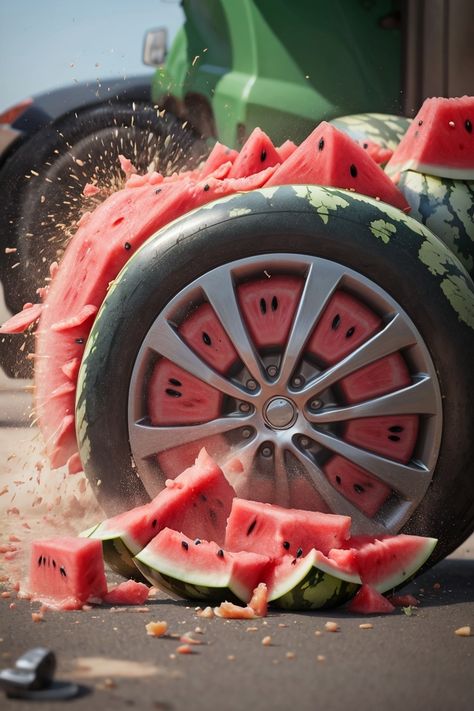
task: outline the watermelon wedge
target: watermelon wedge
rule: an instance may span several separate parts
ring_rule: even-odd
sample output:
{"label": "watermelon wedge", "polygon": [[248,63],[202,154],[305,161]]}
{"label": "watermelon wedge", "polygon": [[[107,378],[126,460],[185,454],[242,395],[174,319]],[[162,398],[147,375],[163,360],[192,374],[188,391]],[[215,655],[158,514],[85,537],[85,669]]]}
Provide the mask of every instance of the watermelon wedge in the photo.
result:
{"label": "watermelon wedge", "polygon": [[233,163],[229,173],[229,178],[237,178],[246,177],[253,174],[258,173],[266,168],[275,166],[281,162],[279,153],[268,136],[259,128],[255,128],[243,146],[240,152]]}
{"label": "watermelon wedge", "polygon": [[450,98],[436,97],[426,99],[407,132],[385,167],[387,174],[395,176],[403,171],[410,170],[421,173],[453,179],[474,180],[474,96],[464,96],[459,98]]}
{"label": "watermelon wedge", "polygon": [[118,573],[131,578],[136,577],[137,571],[132,559],[162,529],[168,526],[177,529],[194,538],[198,536],[206,537],[221,544],[224,540],[226,523],[231,507],[234,491],[225,478],[220,468],[203,448],[199,454],[194,465],[187,469],[173,480],[168,480],[164,489],[149,503],[113,517],[86,531],[81,535],[102,541],[104,558],[110,567]]}
{"label": "watermelon wedge", "polygon": [[353,599],[347,604],[347,610],[352,613],[359,614],[385,614],[395,612],[395,606],[384,596],[370,585],[364,584],[357,592]]}
{"label": "watermelon wedge", "polygon": [[252,596],[253,591],[261,581],[265,579],[268,570],[272,565],[269,557],[249,552],[232,553],[223,549],[214,542],[209,542],[200,538],[192,539],[177,531],[165,527],[133,560],[142,574],[154,585],[176,596],[190,599],[216,601],[233,600],[248,602]]}
{"label": "watermelon wedge", "polygon": [[409,206],[401,192],[397,189],[366,151],[348,136],[327,122],[322,122],[276,170],[267,182],[266,186],[289,184],[314,184],[337,187],[350,190],[382,200],[402,210],[409,210]]}

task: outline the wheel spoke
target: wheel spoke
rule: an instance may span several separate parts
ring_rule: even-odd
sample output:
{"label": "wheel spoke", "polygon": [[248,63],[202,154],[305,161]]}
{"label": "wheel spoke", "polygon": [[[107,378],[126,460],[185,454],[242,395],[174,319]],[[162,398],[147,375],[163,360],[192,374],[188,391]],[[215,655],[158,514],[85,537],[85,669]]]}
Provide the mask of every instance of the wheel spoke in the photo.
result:
{"label": "wheel spoke", "polygon": [[215,371],[188,347],[170,323],[163,317],[159,317],[150,330],[145,341],[145,345],[193,375],[202,381],[233,398],[242,399],[250,399],[254,394],[238,387]]}
{"label": "wheel spoke", "polygon": [[313,330],[333,292],[337,287],[343,275],[343,268],[337,264],[326,264],[323,269],[311,264],[309,268],[304,288],[282,359],[279,376],[276,383],[284,385],[288,382],[302,354],[308,336]]}
{"label": "wheel spoke", "polygon": [[380,416],[415,414],[435,415],[437,411],[436,401],[431,378],[423,376],[411,385],[407,387],[358,404],[345,407],[329,407],[314,413],[308,410],[305,413],[306,418],[314,424],[318,424],[347,421],[360,418]]}
{"label": "wheel spoke", "polygon": [[430,479],[430,472],[425,466],[407,465],[383,457],[352,445],[335,436],[319,430],[313,430],[311,435],[312,439],[322,446],[345,458],[387,484],[407,499],[416,499],[422,495]]}
{"label": "wheel spoke", "polygon": [[330,510],[339,514],[350,516],[352,519],[353,527],[368,534],[378,534],[386,532],[385,527],[379,521],[369,518],[339,492],[334,488],[323,472],[312,458],[303,454],[297,447],[291,444],[291,450],[293,454],[304,468],[311,480],[313,485],[325,502]]}
{"label": "wheel spoke", "polygon": [[135,422],[129,429],[130,442],[135,458],[144,459],[150,456],[168,449],[234,430],[249,424],[252,419],[252,415],[247,417],[229,417],[212,420],[203,424],[168,426],[153,426],[141,421]]}
{"label": "wheel spoke", "polygon": [[306,399],[317,395],[343,378],[363,367],[386,356],[416,343],[416,337],[405,321],[400,315],[396,314],[383,329],[339,362],[308,383],[298,394],[299,401],[303,395]]}
{"label": "wheel spoke", "polygon": [[218,270],[206,279],[201,281],[201,285],[213,309],[242,361],[254,379],[259,382],[263,376],[263,368],[258,355],[251,341],[237,302],[231,274],[227,271]]}

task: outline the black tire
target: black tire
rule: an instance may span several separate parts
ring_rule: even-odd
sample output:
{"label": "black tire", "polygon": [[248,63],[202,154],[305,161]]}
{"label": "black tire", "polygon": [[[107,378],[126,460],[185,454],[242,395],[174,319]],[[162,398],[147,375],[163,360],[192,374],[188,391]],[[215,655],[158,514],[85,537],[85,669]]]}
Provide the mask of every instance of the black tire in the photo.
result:
{"label": "black tire", "polygon": [[433,366],[433,382],[439,395],[436,419],[424,415],[419,422],[442,422],[442,429],[434,440],[435,456],[432,479],[416,508],[402,524],[402,531],[439,538],[431,564],[453,551],[474,529],[474,478],[472,474],[474,413],[470,399],[474,388],[474,322],[473,315],[474,284],[460,264],[434,236],[398,211],[370,199],[335,190],[312,187],[307,189],[288,186],[226,198],[183,218],[151,238],[128,263],[104,303],[92,330],[81,369],[76,414],[80,451],[87,476],[106,510],[112,513],[143,502],[149,498],[132,458],[128,420],[129,391],[134,367],[143,341],[156,317],[182,289],[217,267],[258,255],[268,255],[268,263],[278,253],[321,258],[354,271],[362,279],[368,279],[392,298],[414,326]]}
{"label": "black tire", "polygon": [[[186,166],[193,167],[206,152],[205,144],[192,132],[171,116],[159,114],[155,108],[142,104],[104,104],[66,115],[39,131],[13,154],[0,171],[0,228],[2,247],[17,248],[2,259],[1,277],[7,306],[14,313],[21,310],[25,302],[36,300],[35,290],[46,283],[50,263],[60,257],[82,213],[93,208],[110,192],[123,186],[126,178],[120,169],[118,155],[122,154],[131,159],[140,172],[145,172],[150,165],[167,174]],[[6,356],[1,363],[9,375],[30,375],[30,367],[18,351],[18,338],[12,338],[8,349],[1,349]],[[83,187],[90,182],[97,183],[101,190],[99,196],[86,199],[82,196]],[[30,340],[24,351],[32,350]]]}

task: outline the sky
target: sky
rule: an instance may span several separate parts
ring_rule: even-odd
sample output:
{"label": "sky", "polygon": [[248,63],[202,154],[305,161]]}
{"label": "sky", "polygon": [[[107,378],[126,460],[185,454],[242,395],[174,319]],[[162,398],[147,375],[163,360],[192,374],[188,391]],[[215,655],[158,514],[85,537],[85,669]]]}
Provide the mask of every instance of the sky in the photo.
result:
{"label": "sky", "polygon": [[152,73],[153,69],[142,64],[143,39],[147,30],[163,26],[168,27],[170,40],[183,23],[183,14],[178,0],[79,0],[0,0],[0,112],[31,95],[63,86],[71,86],[77,81],[101,79],[117,76]]}

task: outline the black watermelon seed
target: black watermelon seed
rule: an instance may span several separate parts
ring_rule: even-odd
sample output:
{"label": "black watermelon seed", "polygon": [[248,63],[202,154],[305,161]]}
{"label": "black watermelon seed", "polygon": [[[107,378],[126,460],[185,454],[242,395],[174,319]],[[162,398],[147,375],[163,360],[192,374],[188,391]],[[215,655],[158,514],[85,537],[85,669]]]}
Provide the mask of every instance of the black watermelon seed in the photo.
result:
{"label": "black watermelon seed", "polygon": [[257,521],[256,517],[254,520],[249,526],[247,530],[247,534],[245,535],[249,536],[255,528]]}
{"label": "black watermelon seed", "polygon": [[388,439],[394,442],[396,442],[400,441],[400,437],[397,435],[390,435],[389,434]]}
{"label": "black watermelon seed", "polygon": [[217,556],[221,558],[225,557],[224,556],[224,551],[221,549],[219,549],[217,553]]}
{"label": "black watermelon seed", "polygon": [[339,314],[335,314],[337,315],[333,318],[332,324],[331,326],[333,330],[337,330],[340,324],[341,318]]}
{"label": "black watermelon seed", "polygon": [[203,493],[200,494],[200,499],[203,501],[207,501],[207,496]]}
{"label": "black watermelon seed", "polygon": [[351,164],[350,169],[350,173],[353,178],[357,177],[358,172],[355,164]]}
{"label": "black watermelon seed", "polygon": [[194,544],[197,545],[201,544],[201,541],[198,537],[196,540],[195,538]]}
{"label": "black watermelon seed", "polygon": [[289,550],[290,546],[290,542],[286,541],[283,542],[283,548],[284,546],[285,550]]}
{"label": "black watermelon seed", "polygon": [[468,133],[472,133],[472,124],[470,120],[468,119],[466,119],[465,124],[465,128]]}
{"label": "black watermelon seed", "polygon": [[202,339],[205,345],[210,346],[212,342],[210,337],[207,332],[202,332]]}
{"label": "black watermelon seed", "polygon": [[38,566],[41,566],[42,562],[42,555],[41,555],[38,560]]}
{"label": "black watermelon seed", "polygon": [[53,558],[52,563],[53,567],[56,568],[56,562]]}
{"label": "black watermelon seed", "polygon": [[325,143],[324,138],[321,138],[318,144],[318,150],[321,151],[323,150],[324,146]]}
{"label": "black watermelon seed", "polygon": [[368,143],[363,143],[363,148],[366,149],[368,148]]}
{"label": "black watermelon seed", "polygon": [[209,191],[210,187],[208,184],[205,184],[203,190],[205,191]]}
{"label": "black watermelon seed", "polygon": [[354,491],[358,494],[361,494],[365,492],[365,488],[361,485],[356,483],[353,486]]}
{"label": "black watermelon seed", "polygon": [[423,125],[423,120],[419,120],[418,123],[419,126]]}
{"label": "black watermelon seed", "polygon": [[124,246],[125,250],[130,250],[131,248],[131,244],[129,242],[125,242]]}
{"label": "black watermelon seed", "polygon": [[266,159],[267,155],[266,150],[262,150],[261,153],[260,158],[261,162],[264,162]]}
{"label": "black watermelon seed", "polygon": [[398,433],[403,431],[404,429],[403,427],[398,425],[396,425],[389,427],[389,429],[390,432]]}
{"label": "black watermelon seed", "polygon": [[159,194],[162,190],[161,188],[158,188],[155,190],[155,194]]}
{"label": "black watermelon seed", "polygon": [[183,540],[181,543],[182,547],[184,550],[188,550],[189,546],[187,542]]}
{"label": "black watermelon seed", "polygon": [[170,388],[165,389],[165,393],[171,397],[178,398],[182,396],[182,393]]}
{"label": "black watermelon seed", "polygon": [[296,559],[297,558],[293,559],[291,564],[294,565],[296,565]]}
{"label": "black watermelon seed", "polygon": [[61,566],[60,568],[60,572],[61,576],[66,577],[67,577],[67,575],[64,567]]}
{"label": "black watermelon seed", "polygon": [[260,309],[262,314],[265,314],[267,310],[266,302],[264,298],[261,298],[260,301]]}
{"label": "black watermelon seed", "polygon": [[76,344],[80,344],[78,345],[84,344],[85,341],[84,338],[76,338],[75,341]]}
{"label": "black watermelon seed", "polygon": [[341,475],[336,475],[336,483],[339,485],[341,485],[342,481],[341,477],[339,476]]}
{"label": "black watermelon seed", "polygon": [[47,560],[45,556],[43,556],[43,565],[46,566]]}
{"label": "black watermelon seed", "polygon": [[299,547],[296,552],[296,558],[298,558],[302,556],[303,552],[302,548],[300,547]]}
{"label": "black watermelon seed", "polygon": [[178,387],[182,386],[182,384],[178,379],[174,378],[169,378],[169,381],[168,381],[170,384],[175,386]]}
{"label": "black watermelon seed", "polygon": [[155,519],[157,518],[153,519],[152,524],[152,528],[155,528],[157,525],[157,519]]}
{"label": "black watermelon seed", "polygon": [[278,300],[276,296],[273,296],[271,303],[271,305],[272,311],[276,311],[278,308]]}
{"label": "black watermelon seed", "polygon": [[349,328],[346,333],[346,338],[351,338],[355,331],[355,327],[353,326]]}

